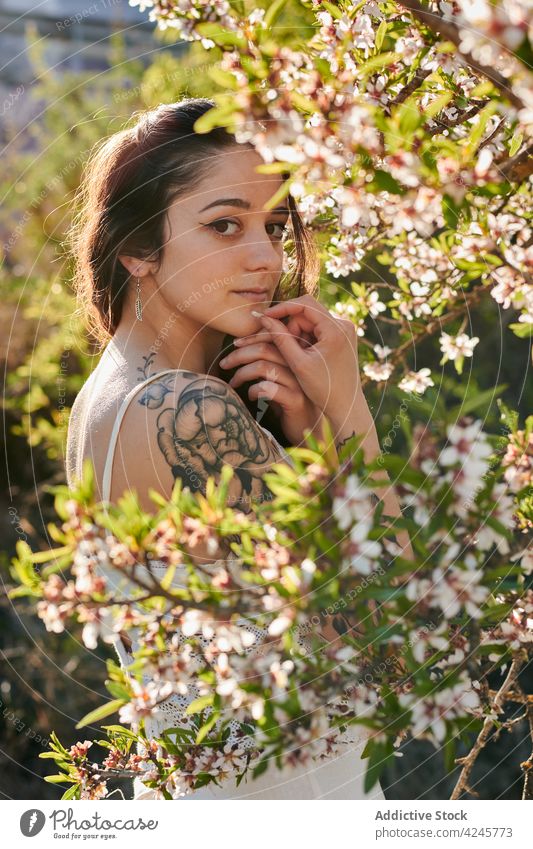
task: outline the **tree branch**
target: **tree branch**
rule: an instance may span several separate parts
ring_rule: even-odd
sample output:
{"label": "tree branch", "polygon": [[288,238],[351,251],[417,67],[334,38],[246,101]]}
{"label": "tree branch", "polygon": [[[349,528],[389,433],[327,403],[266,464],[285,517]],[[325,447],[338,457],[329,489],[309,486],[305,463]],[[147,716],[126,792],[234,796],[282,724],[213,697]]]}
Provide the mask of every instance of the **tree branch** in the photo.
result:
{"label": "tree branch", "polygon": [[[464,758],[457,760],[464,765],[456,785],[450,797],[451,800],[459,799],[462,792],[472,792],[468,784],[469,778],[477,757],[488,741],[490,733],[494,725],[494,719],[490,716],[486,716],[482,729],[469,754]],[[508,693],[517,683],[518,674],[524,663],[525,657],[524,651],[514,655],[508,674],[494,699],[493,706],[494,712],[498,713],[502,710]]]}
{"label": "tree branch", "polygon": [[400,5],[407,9],[416,18],[434,32],[455,44],[461,57],[473,70],[489,79],[500,92],[519,110],[524,109],[524,103],[512,90],[507,79],[497,71],[478,62],[470,53],[461,51],[460,47],[461,41],[459,28],[454,23],[445,20],[440,16],[423,7],[417,0],[400,0]]}

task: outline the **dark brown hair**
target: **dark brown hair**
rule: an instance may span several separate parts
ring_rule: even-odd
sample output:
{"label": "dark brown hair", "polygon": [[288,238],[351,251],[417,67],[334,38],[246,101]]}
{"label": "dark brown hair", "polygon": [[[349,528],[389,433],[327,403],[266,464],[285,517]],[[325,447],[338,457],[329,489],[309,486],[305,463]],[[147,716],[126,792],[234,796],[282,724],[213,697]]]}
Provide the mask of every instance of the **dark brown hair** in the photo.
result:
{"label": "dark brown hair", "polygon": [[[194,133],[195,121],[216,104],[208,98],[188,98],[172,104],[163,104],[148,111],[134,114],[135,124],[97,143],[91,154],[76,199],[79,206],[69,236],[69,244],[75,260],[74,284],[82,310],[86,313],[92,333],[103,343],[114,333],[120,321],[125,296],[132,277],[117,257],[124,254],[161,263],[167,209],[175,198],[192,190],[204,178],[214,158],[221,150],[237,144],[234,136],[223,128],[216,128],[205,134]],[[293,197],[288,194],[292,231],[292,270],[282,277],[274,295],[273,301],[296,297],[308,292],[315,295],[319,261],[313,239],[303,223]]]}

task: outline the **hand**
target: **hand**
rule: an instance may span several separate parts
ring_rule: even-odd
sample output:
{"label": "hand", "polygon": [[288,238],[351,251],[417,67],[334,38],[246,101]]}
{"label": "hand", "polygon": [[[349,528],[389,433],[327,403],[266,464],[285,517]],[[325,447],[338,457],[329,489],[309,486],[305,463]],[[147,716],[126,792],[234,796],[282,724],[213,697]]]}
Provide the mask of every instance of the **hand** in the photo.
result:
{"label": "hand", "polygon": [[[263,330],[235,342],[235,346],[272,342],[282,356],[285,365],[296,379],[307,398],[332,421],[343,421],[353,408],[354,400],[362,396],[358,362],[356,326],[349,320],[333,316],[328,309],[307,293],[299,298],[281,302],[264,310],[260,320]],[[289,321],[287,325],[278,319],[289,315]]]}
{"label": "hand", "polygon": [[322,413],[306,396],[291,370],[287,365],[282,355],[272,342],[265,340],[237,346],[219,365],[221,369],[233,368],[240,366],[229,382],[233,389],[244,383],[259,378],[261,381],[251,386],[248,392],[249,399],[267,398],[279,419],[284,434],[293,445],[300,445],[304,439],[304,430],[308,428],[316,437],[321,435]]}

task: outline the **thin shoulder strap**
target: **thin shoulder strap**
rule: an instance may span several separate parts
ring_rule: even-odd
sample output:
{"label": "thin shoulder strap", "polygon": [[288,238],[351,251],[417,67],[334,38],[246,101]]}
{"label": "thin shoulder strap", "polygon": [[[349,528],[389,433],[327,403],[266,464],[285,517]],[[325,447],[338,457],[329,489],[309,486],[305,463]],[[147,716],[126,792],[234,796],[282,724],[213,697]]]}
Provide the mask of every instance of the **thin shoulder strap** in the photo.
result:
{"label": "thin shoulder strap", "polygon": [[122,421],[130,403],[140,389],[142,389],[154,380],[170,373],[176,373],[180,369],[170,368],[152,375],[141,383],[133,387],[123,400],[116,418],[114,422],[107,453],[104,469],[102,487],[102,501],[110,501],[111,485],[111,480],[115,449]]}

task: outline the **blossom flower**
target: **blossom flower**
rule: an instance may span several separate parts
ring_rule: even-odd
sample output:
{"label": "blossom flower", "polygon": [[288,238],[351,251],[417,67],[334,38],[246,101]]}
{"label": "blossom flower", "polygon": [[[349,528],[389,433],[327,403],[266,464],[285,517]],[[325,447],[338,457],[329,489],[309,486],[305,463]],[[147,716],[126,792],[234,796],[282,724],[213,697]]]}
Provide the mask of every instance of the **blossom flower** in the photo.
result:
{"label": "blossom flower", "polygon": [[364,485],[356,474],[351,474],[347,478],[340,490],[334,497],[332,505],[332,513],[335,517],[340,530],[347,530],[362,522],[367,526],[372,524],[373,508],[371,498],[371,491]]}
{"label": "blossom flower", "polygon": [[428,368],[421,368],[418,372],[410,371],[402,379],[398,385],[402,391],[423,394],[429,386],[434,386],[434,383],[430,376],[432,371]]}
{"label": "blossom flower", "polygon": [[439,456],[438,461],[443,466],[452,466],[459,463],[464,464],[468,462],[467,471],[470,477],[474,477],[479,480],[485,473],[488,467],[488,459],[492,453],[492,448],[482,432],[482,424],[479,420],[470,423],[449,425],[446,432],[449,445],[443,449]]}
{"label": "blossom flower", "polygon": [[519,429],[516,433],[511,435],[503,461],[503,465],[505,469],[504,476],[505,480],[514,493],[530,485],[533,479],[533,433],[529,433],[527,441],[525,431]]}
{"label": "blossom flower", "polygon": [[71,609],[63,605],[59,606],[45,600],[40,600],[37,605],[37,611],[38,615],[43,621],[47,631],[55,633],[60,633],[65,630],[64,623]]}
{"label": "blossom flower", "polygon": [[420,602],[432,608],[439,608],[447,620],[453,618],[463,610],[474,618],[479,618],[481,611],[479,606],[491,595],[489,589],[478,582],[482,577],[482,571],[471,570],[465,571],[460,568],[451,566],[445,570],[439,567],[435,568],[428,578],[415,578],[410,581],[406,591],[407,598],[414,602]]}
{"label": "blossom flower", "polygon": [[[493,487],[492,498],[493,496],[495,504],[485,519],[494,519],[506,528],[512,529],[514,525],[513,518],[515,511],[514,501],[506,494],[507,486],[500,483]],[[483,551],[488,551],[494,543],[498,550],[503,554],[508,554],[510,549],[508,541],[506,537],[496,530],[485,521],[482,527],[476,532],[474,541],[478,548]]]}
{"label": "blossom flower", "polygon": [[442,742],[446,736],[446,721],[463,716],[465,712],[470,713],[476,710],[480,705],[479,697],[467,676],[463,674],[458,682],[452,687],[427,694],[422,697],[414,692],[400,694],[399,699],[401,706],[412,711],[411,732],[414,738],[433,736],[438,742]]}
{"label": "blossom flower", "polygon": [[159,682],[151,681],[146,684],[141,684],[135,679],[131,679],[131,688],[133,692],[133,697],[131,701],[119,709],[119,718],[121,723],[132,724],[143,718],[150,716],[159,712],[159,703],[165,700],[172,693],[173,687],[171,682]]}
{"label": "blossom flower", "polygon": [[454,360],[460,356],[472,357],[474,348],[479,341],[478,337],[469,338],[467,334],[462,333],[454,337],[444,332],[440,338],[440,346],[447,359]]}
{"label": "blossom flower", "polygon": [[503,636],[505,643],[513,649],[518,649],[524,644],[528,644],[533,642],[533,592],[529,589],[520,600],[518,600],[510,614],[508,619],[500,624],[499,629]]}
{"label": "blossom flower", "polygon": [[511,557],[511,561],[520,561],[520,565],[524,574],[528,576],[533,574],[533,546],[529,546],[522,551],[518,553]]}
{"label": "blossom flower", "polygon": [[82,631],[82,640],[84,644],[88,649],[93,650],[97,648],[98,639],[100,638],[106,643],[111,644],[115,643],[119,636],[116,630],[116,625],[112,611],[106,607],[102,607],[97,609],[93,609],[84,608],[80,613],[80,621],[86,621]]}
{"label": "blossom flower", "polygon": [[394,365],[387,363],[367,363],[363,365],[363,372],[374,381],[379,382],[388,379],[394,370]]}
{"label": "blossom flower", "polygon": [[361,522],[351,528],[349,542],[346,548],[346,552],[350,558],[349,564],[351,569],[357,574],[368,575],[372,572],[381,553],[382,549],[380,543],[374,540],[368,540],[367,537],[369,526],[363,522]]}
{"label": "blossom flower", "polygon": [[387,359],[388,355],[392,353],[392,349],[387,346],[382,346],[376,344],[373,349],[375,353],[380,360]]}

